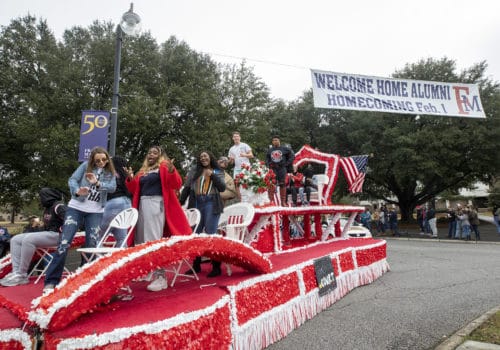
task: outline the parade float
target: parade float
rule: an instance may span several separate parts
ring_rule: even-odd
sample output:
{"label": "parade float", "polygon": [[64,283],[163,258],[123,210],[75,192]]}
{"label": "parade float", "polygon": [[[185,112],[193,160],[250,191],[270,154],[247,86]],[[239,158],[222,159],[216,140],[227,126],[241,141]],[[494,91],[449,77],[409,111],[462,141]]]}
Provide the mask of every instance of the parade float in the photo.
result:
{"label": "parade float", "polygon": [[[385,241],[370,237],[352,238],[345,234],[357,214],[363,211],[363,207],[332,204],[330,200],[340,169],[347,173],[347,163],[339,156],[320,152],[305,145],[296,155],[295,162],[298,166],[308,163],[318,163],[324,166],[327,183],[318,187],[315,202],[308,206],[284,206],[262,200],[254,205],[254,215],[242,240],[215,235],[196,235],[168,238],[116,251],[78,269],[63,281],[51,292],[42,295],[42,282],[0,289],[0,349],[84,349],[261,349],[279,340],[357,287],[371,283],[388,271]],[[158,268],[170,266],[195,256],[200,256],[221,261],[231,267],[231,272],[210,280],[205,277],[209,269],[208,264],[203,264],[199,279],[178,279],[174,285],[159,292],[148,292],[142,277]],[[7,255],[0,263],[0,278],[10,272],[10,259]],[[295,225],[301,234],[296,236],[289,234]],[[324,217],[329,217],[327,228],[321,225]],[[340,226],[341,218],[348,219]]]}

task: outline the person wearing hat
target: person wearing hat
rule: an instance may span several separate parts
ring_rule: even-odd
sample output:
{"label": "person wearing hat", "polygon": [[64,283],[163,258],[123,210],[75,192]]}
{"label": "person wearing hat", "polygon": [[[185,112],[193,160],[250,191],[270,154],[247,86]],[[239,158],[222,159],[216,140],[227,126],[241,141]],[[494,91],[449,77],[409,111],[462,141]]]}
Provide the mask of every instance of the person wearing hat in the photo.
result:
{"label": "person wearing hat", "polygon": [[238,202],[236,186],[232,177],[226,170],[229,162],[228,158],[222,155],[218,160],[218,164],[220,168],[224,171],[224,179],[226,186],[226,190],[220,193],[220,196],[223,201],[225,207],[234,203]]}
{"label": "person wearing hat", "polygon": [[[285,187],[286,176],[293,163],[294,158],[294,154],[290,147],[281,144],[280,138],[277,134],[272,137],[272,146],[268,150],[266,156],[266,165],[271,169],[272,169],[276,176],[277,185],[279,186],[279,194],[282,207],[287,204],[286,186]],[[270,189],[268,193],[270,201],[274,202],[274,189]]]}
{"label": "person wearing hat", "polygon": [[28,271],[34,255],[37,248],[42,247],[46,248],[57,245],[64,221],[66,210],[66,206],[63,202],[63,195],[60,190],[49,188],[42,188],[39,194],[41,204],[44,209],[43,216],[43,231],[26,232],[15,235],[11,240],[10,244],[12,267],[12,272],[0,280],[0,285],[7,287],[29,284]]}

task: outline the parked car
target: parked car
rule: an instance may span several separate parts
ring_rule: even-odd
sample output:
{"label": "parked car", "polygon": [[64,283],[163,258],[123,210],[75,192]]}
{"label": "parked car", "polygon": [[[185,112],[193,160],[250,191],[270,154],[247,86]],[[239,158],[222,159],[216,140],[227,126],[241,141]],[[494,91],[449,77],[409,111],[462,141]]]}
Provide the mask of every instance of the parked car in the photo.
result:
{"label": "parked car", "polygon": [[[348,232],[343,232],[343,237],[362,238],[371,238],[372,236],[371,232],[366,227],[359,223],[355,221],[353,221],[353,222],[347,231]],[[340,221],[341,229],[343,229],[347,223],[348,219],[349,218],[340,218]]]}

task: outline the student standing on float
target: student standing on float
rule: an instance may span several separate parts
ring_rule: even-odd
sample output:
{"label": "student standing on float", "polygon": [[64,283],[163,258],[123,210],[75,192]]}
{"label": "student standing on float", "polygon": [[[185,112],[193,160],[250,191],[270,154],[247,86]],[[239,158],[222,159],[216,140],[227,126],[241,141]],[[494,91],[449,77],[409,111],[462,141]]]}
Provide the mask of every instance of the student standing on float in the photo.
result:
{"label": "student standing on float", "polygon": [[242,170],[242,165],[246,164],[250,165],[250,159],[254,157],[251,147],[247,144],[241,141],[241,134],[237,131],[233,131],[232,137],[234,144],[229,150],[228,154],[229,162],[230,164],[234,164],[233,175],[234,179]]}
{"label": "student standing on float", "polygon": [[[278,135],[274,135],[272,138],[272,147],[268,149],[266,156],[266,165],[275,172],[277,183],[279,186],[279,192],[281,204],[282,206],[286,206],[287,200],[285,182],[287,173],[292,171],[292,165],[295,157],[293,152],[290,147],[282,146]],[[274,202],[274,192],[275,188],[268,191],[269,198],[271,202]]]}
{"label": "student standing on float", "polygon": [[[224,179],[224,172],[220,169],[216,159],[211,152],[207,151],[200,152],[196,162],[196,167],[190,171],[180,197],[181,204],[189,198],[188,203],[188,208],[197,208],[201,214],[201,219],[197,229],[197,233],[216,234],[220,216],[223,211],[224,205],[220,193],[225,191],[226,187]],[[220,262],[212,260],[212,270],[206,277],[215,277],[221,274]],[[196,257],[193,264],[193,268],[197,273],[201,271],[201,257]],[[185,274],[192,274],[192,270],[188,270]]]}
{"label": "student standing on float", "polygon": [[[102,219],[100,225],[99,237],[98,240],[100,241],[104,233],[105,233],[113,219],[122,211],[131,207],[131,195],[126,186],[125,181],[128,176],[127,169],[127,162],[122,156],[115,156],[111,158],[115,169],[116,183],[116,189],[113,193],[108,193],[107,201],[104,210]],[[113,228],[112,231],[113,236],[116,242],[116,247],[122,247],[122,244],[126,237],[127,229],[123,229]],[[125,248],[127,245],[125,242]]]}
{"label": "student standing on float", "polygon": [[[131,206],[137,209],[139,214],[134,239],[135,244],[139,244],[160,239],[165,236],[176,235],[188,235],[192,232],[187,218],[177,198],[177,193],[182,185],[182,180],[173,163],[173,159],[169,159],[160,146],[151,146],[138,173],[134,176],[132,169],[128,167],[128,177],[125,184],[133,197]],[[159,291],[168,287],[163,270],[158,270],[155,274],[155,280],[146,288],[151,291]]]}
{"label": "student standing on float", "polygon": [[68,250],[71,246],[72,241],[79,227],[83,223],[85,227],[85,247],[95,247],[97,242],[99,228],[107,198],[107,192],[114,192],[116,187],[115,172],[114,167],[106,150],[101,147],[95,147],[91,152],[89,160],[82,163],[76,170],[69,179],[69,186],[71,195],[71,199],[68,204],[63,227],[57,250],[53,255],[53,259],[47,271],[44,290],[48,290],[52,289],[60,282],[64,268]]}

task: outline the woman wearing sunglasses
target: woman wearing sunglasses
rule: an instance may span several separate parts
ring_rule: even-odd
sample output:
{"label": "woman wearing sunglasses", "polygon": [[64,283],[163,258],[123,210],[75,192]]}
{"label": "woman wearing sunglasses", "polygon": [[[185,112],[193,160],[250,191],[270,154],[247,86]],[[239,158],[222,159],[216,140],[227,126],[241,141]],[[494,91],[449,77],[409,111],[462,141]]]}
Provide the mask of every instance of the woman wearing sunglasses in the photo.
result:
{"label": "woman wearing sunglasses", "polygon": [[65,219],[57,250],[54,254],[54,257],[47,271],[44,290],[52,289],[60,282],[62,275],[68,250],[76,233],[79,228],[83,224],[85,228],[85,247],[95,247],[97,242],[99,228],[107,198],[107,193],[115,191],[116,186],[115,169],[106,150],[101,147],[95,147],[91,152],[89,160],[82,163],[75,171],[69,179],[69,185],[71,197],[66,210]]}

